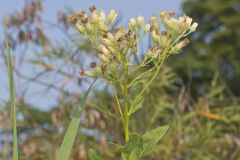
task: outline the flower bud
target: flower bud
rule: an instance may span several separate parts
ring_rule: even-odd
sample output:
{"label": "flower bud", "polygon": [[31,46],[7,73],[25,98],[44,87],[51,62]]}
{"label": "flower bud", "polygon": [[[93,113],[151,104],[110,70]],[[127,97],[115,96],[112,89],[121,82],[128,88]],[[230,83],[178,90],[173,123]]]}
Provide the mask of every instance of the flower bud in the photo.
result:
{"label": "flower bud", "polygon": [[104,44],[108,46],[113,44],[112,43],[108,38],[103,38],[102,40]]}
{"label": "flower bud", "polygon": [[166,20],[167,16],[167,12],[165,11],[161,11],[160,14],[160,16],[162,20]]}
{"label": "flower bud", "polygon": [[187,16],[186,17],[186,22],[188,26],[191,26],[192,20],[193,19]]}
{"label": "flower bud", "polygon": [[144,34],[145,34],[150,31],[150,27],[152,27],[148,24],[146,24],[144,28]]}
{"label": "flower bud", "polygon": [[114,41],[114,35],[113,37],[112,33],[108,32],[107,34],[107,38],[111,41]]}
{"label": "flower bud", "polygon": [[109,55],[111,53],[109,51],[104,45],[100,44],[99,47],[100,51],[105,55]]}
{"label": "flower bud", "polygon": [[98,58],[104,62],[110,62],[109,58],[105,55],[103,54],[99,54],[98,56],[100,57]]}
{"label": "flower bud", "polygon": [[136,27],[136,20],[133,18],[131,18],[129,24],[129,29],[133,29],[132,30]]}
{"label": "flower bud", "polygon": [[93,12],[91,15],[92,23],[95,24],[98,22],[99,18],[96,12]]}
{"label": "flower bud", "polygon": [[157,17],[155,16],[151,16],[150,18],[150,22],[153,24],[157,23]]}
{"label": "flower bud", "polygon": [[105,25],[104,21],[99,21],[99,29],[106,32],[108,31],[108,27]]}
{"label": "flower bud", "polygon": [[144,21],[144,17],[140,16],[138,16],[137,20],[136,24],[137,23],[138,28],[141,28],[142,24],[143,26]]}
{"label": "flower bud", "polygon": [[117,15],[116,11],[112,9],[111,11],[110,9],[110,12],[108,16],[108,22],[111,24],[114,22],[117,16]]}
{"label": "flower bud", "polygon": [[79,32],[79,33],[83,34],[85,32],[85,28],[79,23],[76,23],[76,27]]}
{"label": "flower bud", "polygon": [[175,48],[178,52],[179,51],[188,44],[191,42],[186,38],[187,39],[185,39],[181,41],[177,44],[176,44]]}
{"label": "flower bud", "polygon": [[92,32],[93,30],[93,29],[92,25],[88,22],[86,25],[86,29],[88,32]]}
{"label": "flower bud", "polygon": [[160,36],[156,34],[156,31],[152,31],[152,32],[151,36],[153,40],[155,43],[159,43],[160,41]]}
{"label": "flower bud", "polygon": [[101,21],[105,21],[106,20],[106,16],[104,11],[102,9],[99,14],[99,18]]}
{"label": "flower bud", "polygon": [[111,53],[116,54],[117,53],[116,49],[115,49],[111,46],[107,46],[107,48]]}
{"label": "flower bud", "polygon": [[196,31],[196,29],[198,25],[198,23],[194,22],[191,27],[190,30],[192,32]]}

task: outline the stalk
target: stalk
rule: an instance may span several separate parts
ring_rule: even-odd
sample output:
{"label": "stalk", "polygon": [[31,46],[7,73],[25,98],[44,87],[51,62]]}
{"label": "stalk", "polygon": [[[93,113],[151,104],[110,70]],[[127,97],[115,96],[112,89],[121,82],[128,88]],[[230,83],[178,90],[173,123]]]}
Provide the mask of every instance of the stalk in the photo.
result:
{"label": "stalk", "polygon": [[16,113],[15,98],[14,86],[13,73],[11,57],[11,53],[9,45],[7,41],[6,42],[7,55],[8,69],[8,74],[10,90],[10,97],[11,113],[11,120],[13,131],[13,150],[12,157],[13,155],[13,160],[18,160],[18,145],[17,140],[18,142],[17,135],[17,130]]}
{"label": "stalk", "polygon": [[124,68],[124,92],[123,90],[124,96],[124,111],[125,109],[124,116],[124,125],[125,139],[126,144],[129,140],[129,116],[128,111],[129,113],[128,108],[128,66],[126,62],[126,61],[125,59]]}

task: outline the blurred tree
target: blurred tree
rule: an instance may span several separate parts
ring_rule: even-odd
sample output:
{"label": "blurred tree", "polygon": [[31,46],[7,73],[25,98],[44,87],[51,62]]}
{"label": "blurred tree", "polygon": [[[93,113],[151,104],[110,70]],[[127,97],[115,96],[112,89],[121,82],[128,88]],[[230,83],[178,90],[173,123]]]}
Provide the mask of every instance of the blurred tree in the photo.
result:
{"label": "blurred tree", "polygon": [[[240,90],[239,86],[240,78],[240,29],[240,1],[238,0],[185,0],[183,4],[183,11],[192,18],[199,23],[199,26],[196,33],[192,37],[193,40],[191,45],[185,50],[185,54],[171,59],[174,63],[173,67],[175,68],[180,75],[184,76],[185,81],[190,73],[186,71],[187,65],[192,74],[192,90],[195,95],[204,93],[209,86],[210,85],[210,81],[214,73],[214,72],[218,71],[225,82],[234,96],[240,96]],[[174,62],[178,61],[178,63]]]}

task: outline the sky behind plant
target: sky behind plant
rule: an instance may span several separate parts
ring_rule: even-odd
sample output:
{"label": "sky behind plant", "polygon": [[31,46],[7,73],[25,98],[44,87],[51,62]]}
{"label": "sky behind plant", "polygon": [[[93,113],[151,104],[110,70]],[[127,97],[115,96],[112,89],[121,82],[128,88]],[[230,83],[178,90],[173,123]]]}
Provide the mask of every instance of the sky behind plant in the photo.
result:
{"label": "sky behind plant", "polygon": [[[142,0],[124,0],[120,1],[112,0],[113,1],[107,0],[47,0],[43,0],[43,10],[44,8],[43,18],[48,21],[53,22],[57,22],[57,11],[61,10],[62,11],[66,10],[70,8],[77,11],[83,9],[88,10],[89,6],[96,5],[97,8],[105,10],[108,13],[110,9],[114,9],[118,12],[122,19],[122,24],[127,24],[127,22],[130,18],[135,17],[139,15],[146,17],[148,17],[154,14],[158,14],[160,10],[174,11],[178,14],[182,13],[181,12],[181,4],[183,0],[146,0],[148,1]],[[3,17],[15,11],[19,11],[23,8],[25,1],[23,0],[0,0],[0,20],[2,21]],[[7,71],[5,65],[0,58],[0,71],[1,75],[0,86],[0,101],[8,98],[8,90]],[[55,104],[55,97],[53,99],[54,93],[49,93],[48,95],[40,96],[31,96],[30,100],[34,105],[39,106],[39,103],[46,108]],[[58,32],[56,29],[47,29],[46,33],[51,36],[52,40],[59,41]],[[0,27],[0,40],[3,41],[4,31],[2,25]],[[27,68],[25,73],[31,74],[32,70],[31,68]],[[30,94],[36,92],[36,86],[34,89],[30,89]],[[13,54],[17,54],[17,50]],[[17,82],[16,85],[20,85]]]}

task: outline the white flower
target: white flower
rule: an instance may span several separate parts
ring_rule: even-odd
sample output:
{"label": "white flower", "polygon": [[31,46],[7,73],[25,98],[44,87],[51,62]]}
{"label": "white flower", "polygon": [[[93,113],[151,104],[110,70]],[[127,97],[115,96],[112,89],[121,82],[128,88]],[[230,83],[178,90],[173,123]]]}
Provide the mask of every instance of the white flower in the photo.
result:
{"label": "white flower", "polygon": [[143,25],[144,21],[144,17],[140,16],[138,16],[137,20],[136,24],[137,22],[137,25],[139,28]]}
{"label": "white flower", "polygon": [[198,23],[194,22],[191,27],[190,30],[192,32],[196,31],[196,29],[198,25]]}
{"label": "white flower", "polygon": [[193,19],[187,16],[186,17],[186,22],[188,26],[191,26],[192,20]]}
{"label": "white flower", "polygon": [[131,18],[129,23],[129,27],[130,29],[134,29],[136,26],[136,20],[133,18]]}
{"label": "white flower", "polygon": [[114,22],[117,16],[117,15],[116,11],[112,9],[111,11],[110,9],[110,12],[108,16],[108,22],[111,24]]}

